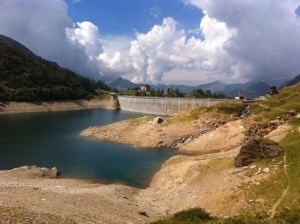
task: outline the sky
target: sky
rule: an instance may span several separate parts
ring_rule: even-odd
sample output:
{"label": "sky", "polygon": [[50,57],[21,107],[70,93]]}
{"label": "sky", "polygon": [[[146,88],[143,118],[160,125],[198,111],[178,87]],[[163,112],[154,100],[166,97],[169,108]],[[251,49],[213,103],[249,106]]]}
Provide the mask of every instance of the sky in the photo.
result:
{"label": "sky", "polygon": [[112,81],[121,76],[136,83],[163,84],[177,84],[194,85],[217,81],[228,83],[237,83],[255,80],[260,81],[283,79],[290,79],[300,73],[300,0],[120,0],[0,0],[0,34],[6,35],[20,42],[37,54],[48,60],[51,60],[80,74],[96,80]]}

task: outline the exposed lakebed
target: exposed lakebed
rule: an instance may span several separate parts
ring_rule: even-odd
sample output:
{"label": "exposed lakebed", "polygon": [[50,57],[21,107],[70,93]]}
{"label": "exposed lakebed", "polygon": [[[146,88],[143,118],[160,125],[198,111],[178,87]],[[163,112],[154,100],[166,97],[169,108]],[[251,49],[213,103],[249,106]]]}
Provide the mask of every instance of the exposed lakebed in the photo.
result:
{"label": "exposed lakebed", "polygon": [[131,113],[120,111],[114,111],[102,109],[96,110],[89,110],[58,112],[34,113],[7,115],[0,116],[0,169],[4,170],[26,165],[35,165],[47,167],[51,167],[55,166],[62,171],[62,177],[82,178],[95,180],[105,183],[120,183],[136,187],[146,187],[149,181],[154,174],[167,159],[176,154],[176,152],[171,150],[139,149],[126,145],[109,142],[97,141],[78,136],[82,130],[90,126],[100,125],[104,125],[123,120],[141,116],[141,114]]}

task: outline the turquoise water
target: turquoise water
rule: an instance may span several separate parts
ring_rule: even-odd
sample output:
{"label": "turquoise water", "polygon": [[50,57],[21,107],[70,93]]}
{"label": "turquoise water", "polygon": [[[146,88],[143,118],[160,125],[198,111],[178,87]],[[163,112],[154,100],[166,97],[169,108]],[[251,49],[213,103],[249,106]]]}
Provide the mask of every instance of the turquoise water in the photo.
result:
{"label": "turquoise water", "polygon": [[104,183],[120,183],[141,188],[146,187],[153,175],[167,159],[176,154],[176,152],[169,150],[139,149],[126,145],[108,142],[96,141],[78,136],[82,130],[90,126],[103,125],[140,116],[140,114],[100,109],[101,110],[90,110],[59,112],[35,113],[8,115],[4,115],[0,116],[0,170],[9,169],[25,165],[35,165],[49,167],[56,166],[62,173],[62,178],[66,177],[90,179]]}

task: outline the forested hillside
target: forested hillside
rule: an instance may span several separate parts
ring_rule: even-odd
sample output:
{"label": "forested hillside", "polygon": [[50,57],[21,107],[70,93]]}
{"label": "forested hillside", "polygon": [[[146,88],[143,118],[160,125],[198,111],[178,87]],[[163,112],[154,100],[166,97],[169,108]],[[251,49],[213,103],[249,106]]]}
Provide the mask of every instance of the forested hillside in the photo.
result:
{"label": "forested hillside", "polygon": [[0,41],[0,101],[41,101],[66,100],[87,99],[98,96],[102,89],[108,90],[108,88],[104,83],[92,81],[58,65],[54,62],[47,61],[35,55],[24,46],[17,45],[15,41],[9,38],[2,38]]}

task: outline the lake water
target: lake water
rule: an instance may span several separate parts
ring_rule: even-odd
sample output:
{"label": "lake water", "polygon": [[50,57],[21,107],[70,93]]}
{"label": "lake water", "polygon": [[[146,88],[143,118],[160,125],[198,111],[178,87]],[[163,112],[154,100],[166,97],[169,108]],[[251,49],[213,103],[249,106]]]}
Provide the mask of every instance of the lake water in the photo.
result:
{"label": "lake water", "polygon": [[78,136],[82,130],[90,126],[104,125],[126,119],[143,116],[140,114],[100,109],[98,110],[89,110],[58,112],[34,113],[23,114],[5,115],[0,116],[0,169],[4,170],[27,165],[36,165],[46,167],[51,167],[56,166],[62,173],[62,177],[82,178],[95,180],[104,183],[120,183],[141,188],[146,187],[153,175],[167,159],[176,154],[176,152],[170,150],[138,149],[127,145],[93,140]]}

